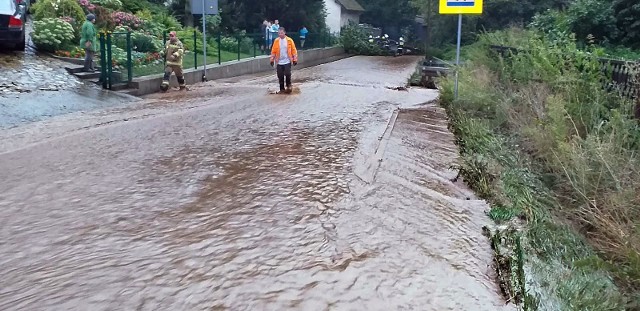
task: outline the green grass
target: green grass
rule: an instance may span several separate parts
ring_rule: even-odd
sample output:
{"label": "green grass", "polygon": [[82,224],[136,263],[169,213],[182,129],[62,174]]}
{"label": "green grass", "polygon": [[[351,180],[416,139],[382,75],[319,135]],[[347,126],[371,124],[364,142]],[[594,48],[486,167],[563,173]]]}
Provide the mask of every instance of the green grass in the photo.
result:
{"label": "green grass", "polygon": [[[624,131],[627,118],[615,119],[616,111],[607,117],[608,109],[598,109],[596,114],[584,108],[616,102],[578,72],[558,71],[551,61],[554,54],[545,55],[547,47],[540,44],[537,54],[521,56],[507,60],[494,59],[484,42],[468,46],[466,64],[461,68],[459,98],[453,99],[453,80],[444,78],[440,84],[442,105],[446,108],[461,155],[460,173],[469,186],[492,206],[488,216],[501,226],[491,233],[493,241],[500,241],[500,251],[496,252],[498,261],[510,263],[499,267],[506,270],[502,275],[511,276],[509,295],[513,295],[525,310],[637,310],[640,295],[632,289],[640,284],[640,255],[624,255],[625,248],[604,248],[593,239],[594,234],[607,237],[605,227],[589,228],[580,218],[585,209],[577,193],[586,193],[567,181],[577,180],[596,190],[588,196],[609,210],[633,205],[629,200],[606,200],[606,198],[624,198],[626,192],[607,185],[605,178],[623,182],[636,177],[635,172],[618,169],[616,159],[625,159],[625,149],[632,151],[618,133],[640,133],[632,129]],[[608,174],[600,173],[598,158],[590,155],[607,146],[608,138],[617,149],[607,152],[605,167]],[[605,132],[597,127],[608,120],[614,130]],[[579,129],[593,140],[584,139],[574,133]],[[587,179],[596,171],[597,183]],[[590,237],[582,234],[590,229]],[[518,237],[522,238],[518,248]]]}
{"label": "green grass", "polygon": [[[163,63],[149,65],[136,67],[133,68],[133,76],[138,77],[157,74],[160,74],[164,72],[164,67]],[[185,55],[183,62],[183,66],[184,70],[195,68],[195,61],[194,56],[191,52]],[[230,61],[234,61],[238,59],[238,54],[233,52],[221,51],[221,61],[222,63]],[[218,59],[217,55],[208,55],[207,60],[207,66],[211,65],[218,64]],[[198,55],[197,64],[198,68],[202,68],[203,62],[202,55]],[[253,57],[253,55],[242,53],[240,55],[240,59],[244,59]]]}
{"label": "green grass", "polygon": [[[492,132],[488,123],[475,119],[458,116],[452,120],[455,134],[464,142],[465,147],[460,148],[463,158],[463,177],[474,190],[484,192],[492,207],[488,215],[497,223],[504,223],[518,216],[531,215],[529,225],[525,230],[522,255],[524,259],[518,256],[517,246],[514,242],[519,234],[524,234],[511,229],[506,229],[498,232],[503,242],[503,256],[511,257],[512,265],[508,274],[513,276],[512,291],[526,301],[526,310],[624,310],[625,301],[607,272],[600,270],[602,261],[583,239],[571,227],[557,223],[547,211],[558,208],[549,201],[549,190],[542,187],[535,174],[521,162],[508,160],[518,156],[519,152],[517,147],[510,145],[507,137]],[[523,271],[536,271],[532,275]]]}

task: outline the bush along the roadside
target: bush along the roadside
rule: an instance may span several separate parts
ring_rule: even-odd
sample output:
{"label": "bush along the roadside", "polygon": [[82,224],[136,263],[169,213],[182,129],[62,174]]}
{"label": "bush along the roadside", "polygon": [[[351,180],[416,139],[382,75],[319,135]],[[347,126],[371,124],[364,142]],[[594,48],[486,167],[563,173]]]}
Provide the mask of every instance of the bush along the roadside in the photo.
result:
{"label": "bush along the roadside", "polygon": [[[451,125],[462,155],[460,173],[467,183],[493,206],[488,214],[498,225],[486,229],[496,253],[496,266],[503,291],[510,301],[519,303],[527,310],[620,310],[640,308],[640,231],[638,226],[640,215],[640,128],[632,113],[632,103],[602,89],[602,75],[599,64],[589,51],[579,52],[570,37],[551,41],[532,32],[522,36],[507,32],[481,35],[479,42],[467,48],[468,59],[460,71],[459,98],[453,99],[453,81],[443,80],[441,86],[441,101],[450,115]],[[490,49],[490,44],[519,44],[508,40],[509,36],[526,39],[527,51],[504,59]]]}
{"label": "bush along the roadside", "polygon": [[75,38],[75,32],[71,24],[60,18],[45,18],[45,19],[34,22],[33,31],[31,37],[35,45],[41,50],[50,52],[54,52],[63,49],[67,49],[73,45]]}
{"label": "bush along the roadside", "polygon": [[367,55],[371,56],[376,55],[382,55],[383,53],[382,49],[374,43],[369,42],[369,33],[362,27],[358,25],[348,25],[341,30],[340,43],[347,53],[359,55]]}
{"label": "bush along the roadside", "polygon": [[41,0],[32,5],[33,20],[38,21],[50,18],[69,17],[71,18],[71,25],[77,30],[80,28],[86,17],[83,7],[75,0]]}

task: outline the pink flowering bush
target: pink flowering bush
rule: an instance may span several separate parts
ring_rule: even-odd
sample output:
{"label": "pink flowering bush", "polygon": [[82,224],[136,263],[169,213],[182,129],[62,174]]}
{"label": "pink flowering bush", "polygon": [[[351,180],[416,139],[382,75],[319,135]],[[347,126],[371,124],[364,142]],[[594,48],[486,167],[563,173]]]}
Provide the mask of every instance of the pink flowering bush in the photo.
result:
{"label": "pink flowering bush", "polygon": [[132,14],[118,11],[119,12],[112,12],[111,16],[116,26],[121,26],[126,27],[131,30],[136,30],[140,29],[143,25],[143,20],[136,16]]}
{"label": "pink flowering bush", "polygon": [[78,2],[85,12],[86,13],[93,13],[95,9],[95,5],[93,4],[88,0],[78,0]]}

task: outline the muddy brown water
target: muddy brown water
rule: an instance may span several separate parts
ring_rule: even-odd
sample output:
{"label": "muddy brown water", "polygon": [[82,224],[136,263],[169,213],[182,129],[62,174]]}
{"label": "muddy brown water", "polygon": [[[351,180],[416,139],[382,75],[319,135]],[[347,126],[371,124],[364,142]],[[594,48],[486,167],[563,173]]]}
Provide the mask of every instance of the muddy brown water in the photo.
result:
{"label": "muddy brown water", "polygon": [[[436,98],[436,91],[411,89],[407,92],[385,88],[404,84],[417,58],[353,58],[293,72],[302,93],[294,96],[267,95],[267,85],[273,87],[272,76],[247,77],[243,80],[210,82],[182,94],[150,95],[138,108],[94,116],[95,126],[87,128],[85,118],[60,118],[39,127],[24,128],[29,135],[5,136],[13,141],[0,150],[0,310],[510,310],[498,293],[491,269],[491,250],[480,229],[488,221],[484,213],[487,206],[461,185],[450,182],[456,173],[448,168],[458,156],[442,110],[427,102]],[[140,112],[158,102],[154,113]]]}

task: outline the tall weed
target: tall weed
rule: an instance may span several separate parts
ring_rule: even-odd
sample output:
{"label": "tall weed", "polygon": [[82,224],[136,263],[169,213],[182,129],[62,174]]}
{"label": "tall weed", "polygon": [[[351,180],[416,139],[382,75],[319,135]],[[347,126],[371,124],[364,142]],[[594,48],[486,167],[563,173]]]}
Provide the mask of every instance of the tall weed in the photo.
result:
{"label": "tall weed", "polygon": [[[442,82],[442,102],[447,106],[463,155],[462,171],[468,183],[493,204],[491,215],[495,220],[504,221],[516,216],[523,216],[529,223],[530,253],[561,264],[572,273],[553,290],[575,310],[621,310],[624,301],[610,282],[606,283],[607,273],[613,275],[617,283],[630,294],[640,290],[640,137],[640,128],[633,116],[633,107],[628,101],[603,89],[604,76],[594,52],[577,50],[573,36],[557,37],[551,40],[539,34],[519,29],[481,35],[478,43],[468,47],[464,54],[471,58],[460,69],[460,89],[458,99],[454,100],[451,80]],[[512,46],[521,51],[508,57],[501,57],[490,50],[491,45]],[[557,237],[565,235],[573,238],[563,240]],[[602,267],[606,273],[594,273]],[[589,267],[578,266],[579,261]]]}

